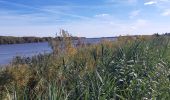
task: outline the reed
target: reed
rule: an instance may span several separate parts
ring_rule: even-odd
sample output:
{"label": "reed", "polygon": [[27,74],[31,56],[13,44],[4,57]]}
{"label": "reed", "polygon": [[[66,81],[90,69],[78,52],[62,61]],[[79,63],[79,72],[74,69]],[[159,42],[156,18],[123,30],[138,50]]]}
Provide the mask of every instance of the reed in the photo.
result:
{"label": "reed", "polygon": [[[54,53],[52,54],[42,55],[36,56],[31,59],[26,59],[22,58],[17,61],[8,67],[0,71],[0,98],[5,99],[14,99],[20,100],[24,99],[28,100],[32,99],[59,100],[102,100],[109,99],[122,100],[129,99],[127,100],[145,99],[143,100],[152,99],[161,99],[165,100],[170,99],[170,44],[169,42],[170,38],[166,36],[153,37],[149,37],[139,37],[135,38],[129,37],[121,37],[114,42],[108,41],[103,41],[100,43],[92,45],[84,45],[77,47],[72,46],[70,38],[63,38],[59,41],[54,41],[50,44],[53,46]],[[62,36],[66,37],[69,35],[65,34]],[[62,48],[59,47],[62,42]]]}

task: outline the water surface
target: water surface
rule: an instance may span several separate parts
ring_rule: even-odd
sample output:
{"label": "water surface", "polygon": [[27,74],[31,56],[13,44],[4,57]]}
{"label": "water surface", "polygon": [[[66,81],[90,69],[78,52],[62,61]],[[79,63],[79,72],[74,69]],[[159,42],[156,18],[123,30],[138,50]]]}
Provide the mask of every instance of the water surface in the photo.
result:
{"label": "water surface", "polygon": [[49,53],[53,51],[52,50],[48,43],[46,42],[42,42],[44,43],[32,43],[16,44],[4,45],[0,45],[0,63],[1,65],[10,63],[11,60],[16,56],[23,56],[30,57],[34,55],[45,53]]}
{"label": "water surface", "polygon": [[[0,65],[2,65],[10,63],[14,57],[18,56],[22,56],[31,57],[31,56],[45,53],[49,53],[53,51],[52,50],[48,43],[46,42],[42,42],[44,43],[32,43],[16,44],[4,45],[0,45]],[[82,39],[82,42],[86,44],[94,44],[98,43],[102,40],[104,39],[102,38],[84,38],[86,39]],[[111,41],[113,41],[116,39],[114,38],[104,38]],[[76,44],[78,41],[79,40],[75,40],[73,44]]]}

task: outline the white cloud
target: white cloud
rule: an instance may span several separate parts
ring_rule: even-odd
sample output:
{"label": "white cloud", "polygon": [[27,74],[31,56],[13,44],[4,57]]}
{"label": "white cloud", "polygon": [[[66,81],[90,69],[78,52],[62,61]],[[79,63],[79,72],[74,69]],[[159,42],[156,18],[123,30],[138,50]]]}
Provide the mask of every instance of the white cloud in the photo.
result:
{"label": "white cloud", "polygon": [[139,1],[137,0],[106,0],[106,2],[111,3],[118,3],[131,4],[135,4]]}
{"label": "white cloud", "polygon": [[[141,11],[139,10],[135,10],[129,13],[129,17],[132,20],[127,20],[128,18],[125,18],[123,21],[122,18],[115,18],[114,13],[111,14],[107,13],[102,13],[95,15],[92,17],[87,17],[80,14],[76,14],[78,13],[72,9],[89,8],[87,7],[89,6],[79,6],[73,5],[69,6],[63,5],[65,6],[52,6],[37,8],[29,7],[25,5],[17,4],[9,2],[6,2],[14,5],[19,6],[22,8],[26,8],[30,9],[35,10],[39,13],[25,14],[20,14],[16,12],[4,11],[5,12],[0,11],[0,35],[6,35],[4,34],[11,35],[17,35],[22,36],[26,35],[31,36],[31,35],[40,36],[46,36],[53,35],[61,28],[63,28],[67,30],[74,35],[78,36],[93,37],[114,36],[124,35],[129,34],[140,34],[149,33],[151,34],[157,32],[168,32],[169,27],[168,23],[165,22],[160,24],[156,23],[152,23],[152,21],[150,21],[143,19],[138,19],[139,16]],[[169,0],[150,0],[147,2],[145,2],[145,5],[152,5],[156,6],[159,5],[164,6],[164,8],[160,10],[165,11],[160,15],[165,16],[169,16],[170,14],[170,10],[166,10],[164,9],[170,7],[169,5],[168,7]],[[128,3],[132,4],[137,2],[139,0],[110,0],[113,2],[123,3],[123,5]],[[104,6],[100,5],[101,7],[105,7],[107,4],[102,5]],[[55,21],[64,21],[60,23],[59,23]],[[95,6],[91,8],[99,7],[100,6]],[[128,14],[121,14],[121,16],[126,15]],[[69,18],[69,21],[64,20]],[[114,9],[110,9],[108,10],[112,10]],[[98,11],[100,11],[99,8]]]}
{"label": "white cloud", "polygon": [[76,18],[83,19],[88,19],[88,17],[75,14],[72,14],[68,12],[65,11],[68,10],[69,10],[71,6],[66,6],[68,5],[64,6],[55,6],[55,9],[54,6],[49,6],[40,8],[42,7],[39,8],[37,7],[34,7],[23,4],[13,2],[2,0],[0,0],[0,3],[2,3],[15,6],[18,7],[20,7],[26,9],[30,9],[41,12],[53,14],[62,15]]}
{"label": "white cloud", "polygon": [[111,16],[108,14],[105,13],[101,14],[95,15],[95,17],[102,17]]}
{"label": "white cloud", "polygon": [[114,17],[110,14],[104,13],[102,14],[98,14],[94,16],[95,17],[88,20],[95,19],[97,20],[100,19],[100,21],[103,21],[101,22],[105,21],[109,21],[114,19]]}
{"label": "white cloud", "polygon": [[147,21],[149,20],[141,19],[136,19],[138,20],[134,20],[133,22],[128,25],[128,23],[126,23],[126,25],[127,29],[126,29],[130,36],[131,35],[137,35],[144,34],[148,34],[150,30],[151,29],[147,28],[151,26],[151,22]]}
{"label": "white cloud", "polygon": [[148,1],[143,4],[146,5],[150,5],[163,6],[167,6],[167,3],[169,6],[170,0],[146,0]]}
{"label": "white cloud", "polygon": [[143,34],[154,33],[154,30],[152,33],[148,27],[151,25],[149,21],[142,19],[138,19],[131,22],[132,23],[126,22],[122,22],[121,20],[113,19],[109,21],[104,21],[99,18],[95,18],[88,21],[75,22],[66,24],[61,26],[62,27],[66,28],[68,30],[72,33],[73,33],[78,36],[92,37],[96,37],[113,36],[125,35],[130,34],[128,35]]}
{"label": "white cloud", "polygon": [[150,2],[145,2],[144,5],[152,5],[157,4],[157,1],[148,1]]}
{"label": "white cloud", "polygon": [[137,17],[140,13],[142,11],[138,10],[135,10],[131,12],[129,18],[132,18],[130,19]]}
{"label": "white cloud", "polygon": [[0,29],[0,35],[13,36],[37,36],[41,37],[50,36],[55,36],[55,33],[58,31],[57,26],[53,25],[39,26],[32,26],[34,25],[28,26],[29,25],[25,26],[11,26],[13,27],[7,26],[1,26]]}
{"label": "white cloud", "polygon": [[167,9],[160,15],[165,16],[170,16],[170,9]]}
{"label": "white cloud", "polygon": [[147,6],[151,5],[155,7],[161,12],[160,15],[163,16],[170,16],[170,0],[146,0],[149,2],[145,2],[144,5],[149,5]]}
{"label": "white cloud", "polygon": [[165,2],[169,2],[170,0],[160,0],[158,1]]}
{"label": "white cloud", "polygon": [[140,29],[140,28],[149,26],[150,22],[149,24],[149,21],[142,19],[137,19],[133,25],[133,27],[136,27],[136,29]]}
{"label": "white cloud", "polygon": [[0,26],[14,26],[19,25],[17,26],[22,25],[20,26],[27,25],[39,25],[54,24],[61,21],[63,20],[60,20],[60,16],[54,15],[54,14],[38,13],[25,14],[21,14],[16,11],[2,10],[0,10]]}
{"label": "white cloud", "polygon": [[125,22],[121,20],[113,18],[114,17],[110,18],[105,17],[106,19],[104,20],[100,17],[94,17],[89,20],[86,19],[82,20],[78,20],[66,23],[54,25],[40,25],[34,26],[36,25],[16,26],[4,26],[0,27],[0,35],[8,35],[27,36],[54,36],[57,31],[61,28],[68,30],[71,34],[75,36],[94,37],[115,36],[124,35],[147,34],[152,34],[156,32],[166,32],[170,31],[168,26],[169,26],[167,22],[167,24],[153,23],[149,21],[144,19],[140,19],[134,20],[130,22]]}
{"label": "white cloud", "polygon": [[135,3],[139,0],[126,0],[130,3]]}
{"label": "white cloud", "polygon": [[[134,33],[134,30],[131,29],[131,27],[130,23],[125,23],[120,20],[116,19],[112,16],[108,14],[98,14],[101,16],[99,17],[94,16],[93,18],[89,19],[79,20],[65,23],[61,24],[51,25],[40,25],[42,24],[36,25],[32,24],[22,25],[23,24],[15,25],[9,25],[0,27],[0,35],[8,35],[25,36],[52,36],[61,28],[63,28],[69,31],[72,35],[90,37],[97,37],[112,36],[116,36],[130,34]],[[136,22],[132,25],[136,27],[136,28],[140,27],[140,25],[138,24],[135,24]],[[142,20],[138,22],[145,23]],[[19,22],[17,23],[23,23],[21,22],[17,21]],[[24,19],[27,20],[27,19],[28,18]],[[135,26],[137,25],[137,27]]]}

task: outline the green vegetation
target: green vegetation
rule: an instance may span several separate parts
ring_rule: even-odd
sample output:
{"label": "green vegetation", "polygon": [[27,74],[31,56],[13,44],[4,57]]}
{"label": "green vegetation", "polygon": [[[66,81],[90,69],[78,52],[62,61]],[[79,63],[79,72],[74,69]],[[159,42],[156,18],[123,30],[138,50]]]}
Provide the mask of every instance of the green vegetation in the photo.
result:
{"label": "green vegetation", "polygon": [[49,37],[42,37],[44,38],[36,37],[19,37],[5,36],[0,36],[0,45],[3,44],[15,44],[28,43],[41,42],[47,42],[51,40],[53,38]]}
{"label": "green vegetation", "polygon": [[[32,43],[45,42],[49,42],[54,39],[55,40],[57,39],[55,38],[59,39],[63,38],[59,36],[58,37],[54,38],[50,37],[41,37],[43,38],[39,37],[19,37],[5,36],[0,36],[0,45],[3,44],[17,44],[28,43]],[[85,38],[83,37],[71,37],[71,39],[76,40],[80,39],[81,38]]]}
{"label": "green vegetation", "polygon": [[70,38],[66,38],[70,35],[64,34],[62,39],[53,40],[51,43],[54,53],[50,54],[36,56],[31,59],[25,58],[19,58],[15,59],[13,64],[7,66],[1,69],[0,74],[0,99],[27,100],[67,100],[135,100],[146,100],[150,99],[165,100],[169,100],[170,98],[170,41],[169,43],[170,38],[165,36],[157,36],[159,37],[151,36],[125,37],[119,37],[116,41],[112,42],[105,40],[98,44],[88,46],[80,44],[76,49],[72,44]]}

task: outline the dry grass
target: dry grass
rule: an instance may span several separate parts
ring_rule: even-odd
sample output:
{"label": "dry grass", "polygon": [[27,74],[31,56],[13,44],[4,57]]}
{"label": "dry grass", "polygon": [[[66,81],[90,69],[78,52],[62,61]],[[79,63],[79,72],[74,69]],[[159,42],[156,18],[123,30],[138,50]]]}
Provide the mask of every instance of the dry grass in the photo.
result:
{"label": "dry grass", "polygon": [[[127,99],[131,100],[140,99],[170,99],[170,68],[169,70],[170,62],[170,48],[169,37],[151,37],[145,36],[135,37],[121,37],[113,42],[104,40],[98,44],[88,46],[84,45],[78,47],[74,47],[71,43],[71,39],[67,38],[70,35],[64,34],[63,39],[59,41],[55,41],[51,42],[54,52],[53,54],[46,55],[42,55],[38,57],[34,57],[31,61],[22,63],[23,64],[17,63],[0,72],[0,79],[4,79],[0,83],[1,88],[4,87],[1,91],[1,98],[5,98],[24,99],[38,99],[61,100],[67,99],[72,100],[87,100],[122,99]],[[60,47],[61,42],[64,47]],[[6,77],[7,74],[10,77]]]}

